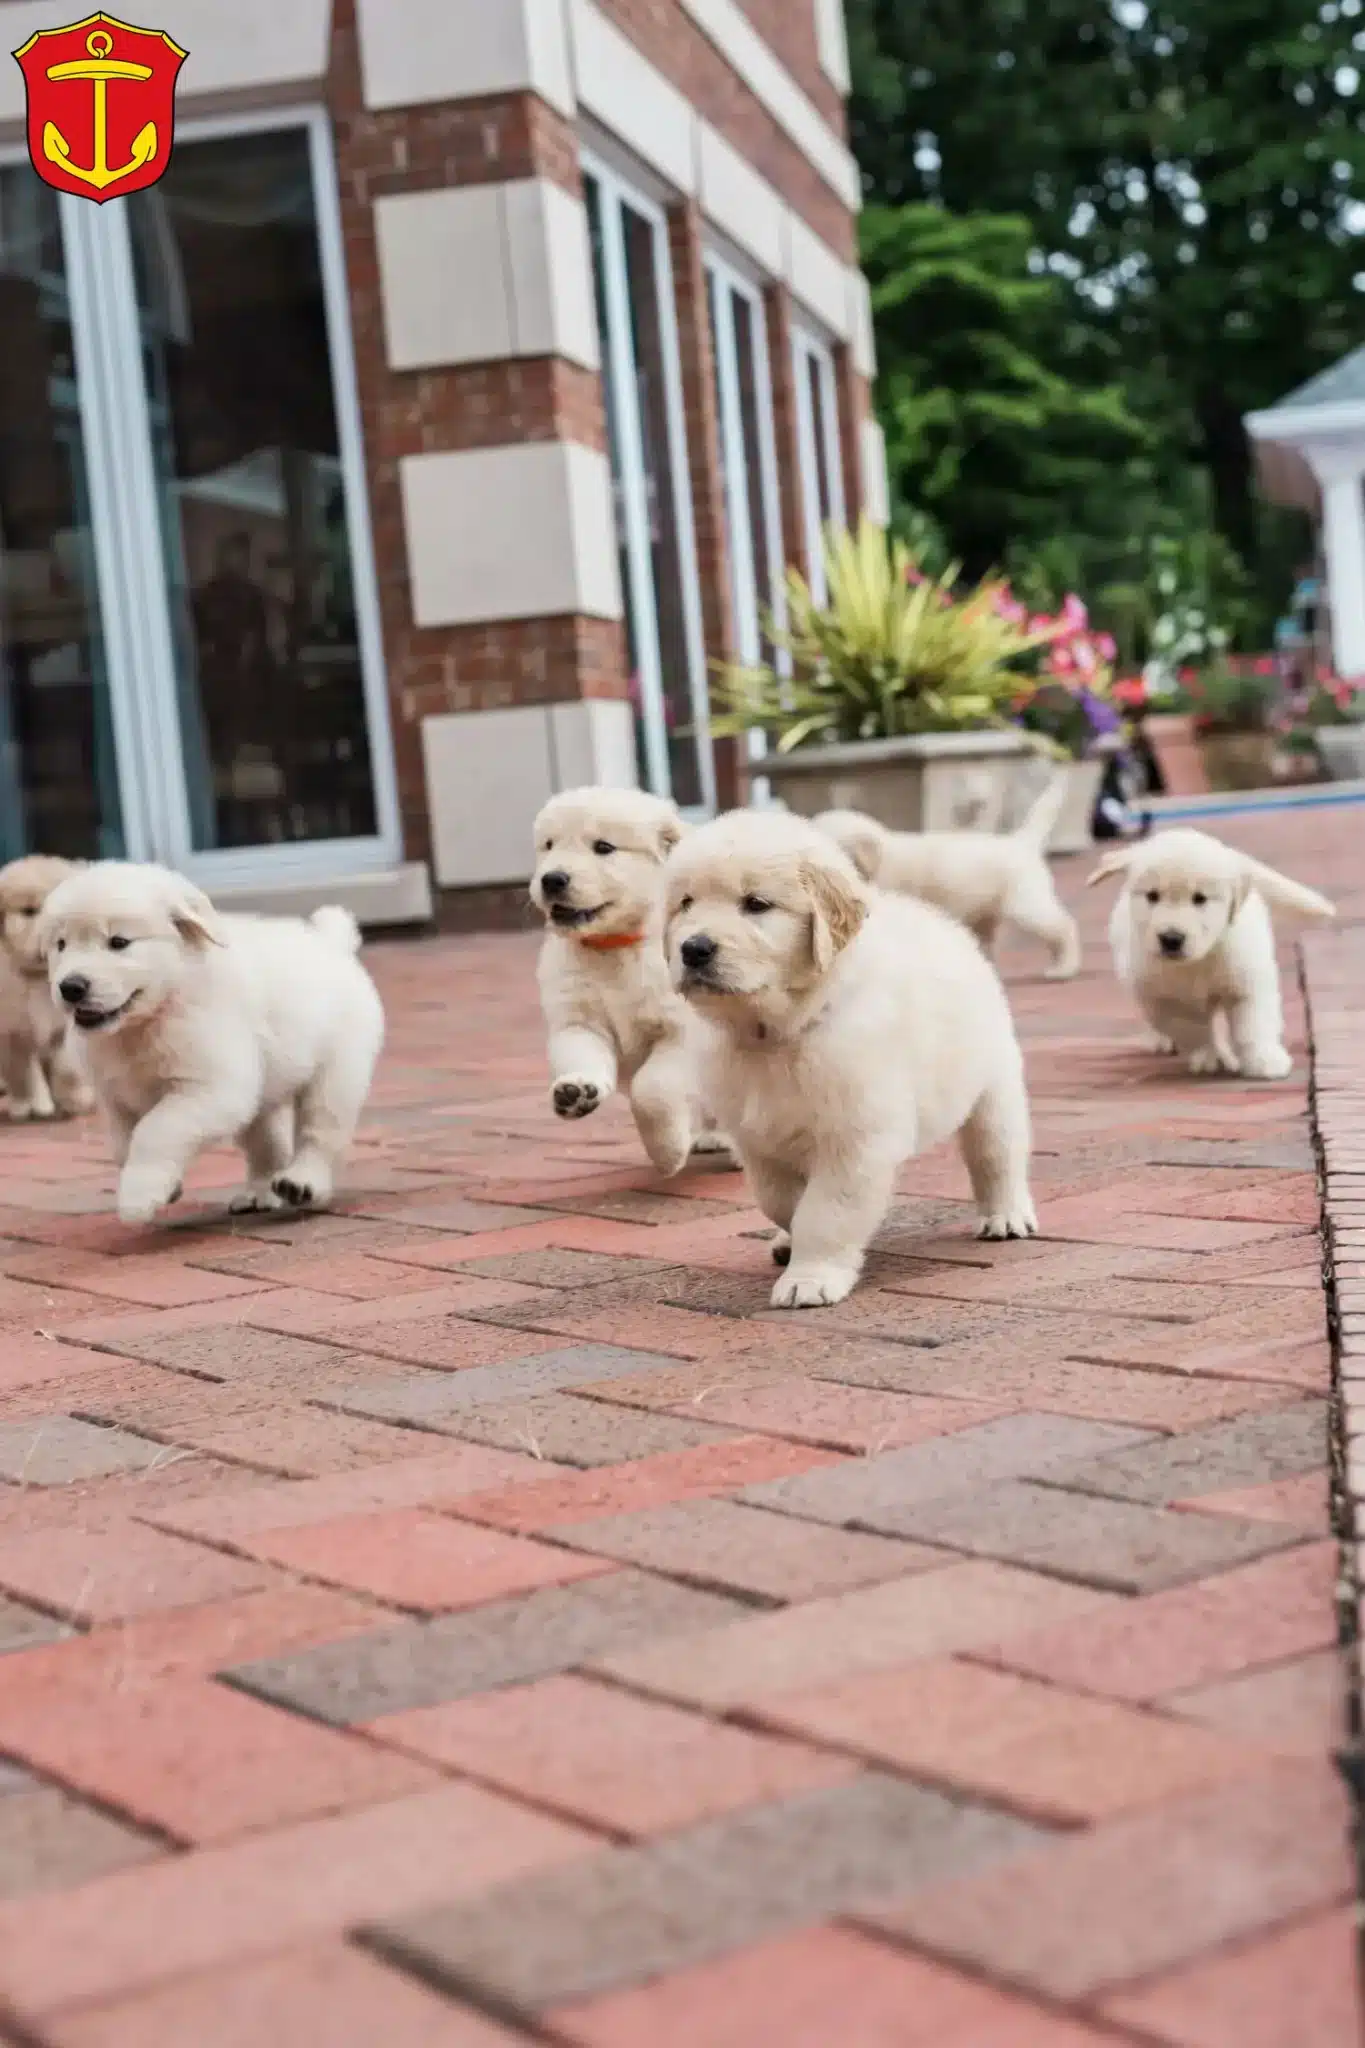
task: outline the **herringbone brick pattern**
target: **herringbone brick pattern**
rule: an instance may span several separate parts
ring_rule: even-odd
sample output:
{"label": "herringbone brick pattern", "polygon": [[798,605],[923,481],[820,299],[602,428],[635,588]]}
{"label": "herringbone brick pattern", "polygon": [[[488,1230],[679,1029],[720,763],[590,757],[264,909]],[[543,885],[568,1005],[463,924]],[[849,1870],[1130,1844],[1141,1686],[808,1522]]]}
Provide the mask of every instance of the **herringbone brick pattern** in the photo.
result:
{"label": "herringbone brick pattern", "polygon": [[[569,1128],[547,1114],[530,936],[376,947],[391,1043],[341,1207],[325,1219],[227,1222],[214,1203],[234,1164],[205,1161],[172,1228],[129,1234],[110,1215],[111,1176],[93,1129],[0,1130],[0,2032],[54,2048],[478,2047],[521,2039],[642,2048],[1352,2048],[1356,2040],[1349,1796],[1331,1757],[1349,1738],[1340,1501],[1329,1500],[1332,1365],[1296,954],[1284,947],[1296,1078],[1278,1087],[1190,1080],[1144,1052],[1101,945],[1104,915],[1073,865],[1063,880],[1085,919],[1087,971],[1072,987],[1044,985],[1028,951],[1005,953],[1036,1101],[1041,1240],[993,1247],[975,1241],[957,1158],[939,1153],[911,1167],[862,1287],[839,1309],[797,1318],[771,1313],[765,1227],[731,1173],[653,1181],[619,1106]],[[1348,933],[1309,944],[1345,1386],[1365,1390],[1365,1140],[1358,1046],[1365,948]],[[1361,910],[1355,812],[1274,816],[1231,834]],[[1360,1414],[1347,1473],[1361,1493]]]}

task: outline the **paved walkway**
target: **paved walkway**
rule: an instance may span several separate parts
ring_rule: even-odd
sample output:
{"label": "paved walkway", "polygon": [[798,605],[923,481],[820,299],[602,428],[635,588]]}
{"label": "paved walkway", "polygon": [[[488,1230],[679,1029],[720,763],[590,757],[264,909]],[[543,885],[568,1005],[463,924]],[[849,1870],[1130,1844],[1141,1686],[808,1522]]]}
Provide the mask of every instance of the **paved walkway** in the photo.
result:
{"label": "paved walkway", "polygon": [[[987,1248],[974,1240],[954,1156],[915,1166],[862,1287],[842,1308],[796,1318],[767,1312],[768,1254],[736,1176],[697,1173],[664,1190],[643,1170],[620,1107],[568,1129],[546,1115],[529,937],[376,948],[394,1026],[344,1214],[238,1226],[192,1206],[174,1232],[125,1233],[108,1212],[111,1177],[88,1130],[0,1133],[0,2037],[67,2048],[484,2048],[525,2038],[616,2048],[1355,2048],[1349,1800],[1330,1754],[1345,1741],[1351,1612],[1329,1515],[1329,1353],[1306,1084],[1190,1083],[1142,1053],[1099,944],[1107,903],[1087,896],[1085,978],[1049,988],[1026,952],[1007,955],[1037,1102],[1040,1242]],[[1365,1246],[1350,1206],[1365,1160],[1355,1086],[1365,954],[1349,936],[1312,946],[1334,1088],[1344,1349]],[[1363,908],[1359,812],[1318,812],[1240,827],[1244,842]],[[191,1199],[232,1177],[210,1161]]]}

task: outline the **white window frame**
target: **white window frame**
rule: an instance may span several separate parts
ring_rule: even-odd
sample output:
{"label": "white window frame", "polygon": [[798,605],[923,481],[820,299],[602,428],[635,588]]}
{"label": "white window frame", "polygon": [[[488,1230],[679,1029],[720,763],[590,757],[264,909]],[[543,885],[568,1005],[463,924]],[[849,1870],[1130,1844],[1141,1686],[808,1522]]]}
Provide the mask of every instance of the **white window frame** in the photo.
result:
{"label": "white window frame", "polygon": [[[828,477],[831,511],[830,523],[841,528],[848,522],[844,490],[837,389],[833,353],[829,344],[809,327],[793,326],[792,345],[803,522],[808,580],[817,603],[824,604],[828,596],[819,483],[819,456],[821,445]],[[812,364],[816,371],[822,399],[823,434],[812,404],[810,374]]]}
{"label": "white window frame", "polygon": [[654,238],[654,266],[664,359],[664,398],[682,582],[682,608],[694,744],[696,748],[703,803],[682,807],[689,817],[710,814],[716,807],[714,756],[710,733],[703,628],[681,374],[680,347],[665,210],[596,151],[585,147],[581,152],[581,170],[596,183],[600,194],[604,283],[613,431],[620,458],[622,506],[631,585],[622,600],[637,607],[631,623],[638,674],[648,782],[655,794],[672,796],[656,594],[649,539],[645,470],[637,406],[631,400],[637,388],[621,209],[626,205],[649,224]]}
{"label": "white window frame", "polygon": [[[210,889],[274,883],[304,885],[391,865],[402,857],[401,827],[336,174],[329,117],[317,106],[291,106],[240,115],[184,120],[177,124],[180,143],[298,129],[307,137],[349,547],[377,832],[361,837],[203,850],[193,848],[171,615],[129,227],[125,207],[96,207],[74,195],[58,195],[89,495],[96,589],[108,674],[125,845],[131,859],[156,859],[190,874]],[[4,150],[0,162],[26,159],[22,149]]]}
{"label": "white window frame", "polygon": [[721,315],[721,296],[744,299],[750,313],[755,351],[760,476],[759,483],[764,511],[763,547],[774,615],[780,620],[785,610],[780,488],[771,369],[762,296],[757,286],[721,256],[708,250],[705,261],[717,302],[716,342],[721,464],[726,505],[737,656],[748,665],[762,660],[758,578],[750,514],[749,464],[743,429],[739,357],[732,307],[728,318]]}

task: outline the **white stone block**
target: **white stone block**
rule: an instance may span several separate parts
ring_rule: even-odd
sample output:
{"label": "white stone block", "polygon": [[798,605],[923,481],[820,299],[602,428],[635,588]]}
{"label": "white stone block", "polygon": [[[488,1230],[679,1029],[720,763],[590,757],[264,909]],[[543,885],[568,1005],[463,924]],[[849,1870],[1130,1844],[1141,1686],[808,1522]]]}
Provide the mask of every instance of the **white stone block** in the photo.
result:
{"label": "white stone block", "polygon": [[531,90],[567,115],[574,111],[567,38],[561,0],[356,0],[363,87],[366,105],[374,109],[457,100]]}

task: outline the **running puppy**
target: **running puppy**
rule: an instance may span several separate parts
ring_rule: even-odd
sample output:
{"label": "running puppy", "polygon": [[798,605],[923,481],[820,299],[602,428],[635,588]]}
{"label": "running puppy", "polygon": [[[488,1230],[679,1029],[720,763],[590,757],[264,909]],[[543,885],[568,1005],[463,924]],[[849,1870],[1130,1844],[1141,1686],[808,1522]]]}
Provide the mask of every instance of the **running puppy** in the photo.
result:
{"label": "running puppy", "polygon": [[1003,836],[973,831],[891,832],[860,812],[828,811],[814,822],[843,848],[865,881],[930,902],[972,930],[987,953],[1004,923],[1042,940],[1051,953],[1047,979],[1073,979],[1082,964],[1077,924],[1060,903],[1044,851],[1065,799],[1065,779],[1054,775],[1016,830]]}
{"label": "running puppy", "polygon": [[93,1108],[94,1098],[71,1054],[67,1015],[52,996],[38,936],[40,913],[53,890],[76,870],[77,862],[34,854],[0,867],[0,1074],[8,1095],[7,1114],[14,1123],[84,1113]]}
{"label": "running puppy", "polygon": [[927,903],[869,890],[839,848],[812,823],[774,811],[731,813],[694,831],[671,856],[668,869],[666,943],[674,984],[705,1021],[702,1085],[739,1152],[761,1210],[791,1238],[774,1249],[779,1264],[791,1260],[772,1293],[774,1307],[836,1304],[851,1291],[891,1198],[897,1169],[907,1158],[957,1133],[987,1238],[1026,1237],[1037,1229],[1028,1183],[1030,1128],[1022,1060],[1005,994],[994,970],[968,932]]}
{"label": "running puppy", "polygon": [[1293,1061],[1283,1042],[1283,1016],[1270,906],[1329,921],[1337,914],[1329,900],[1202,832],[1181,827],[1108,854],[1088,878],[1089,886],[1120,873],[1125,883],[1110,920],[1109,933],[1117,977],[1130,989],[1155,1035],[1155,1050],[1184,1056],[1193,1075],[1227,1071],[1255,1079],[1279,1080],[1291,1074]]}
{"label": "running puppy", "polygon": [[679,1172],[690,1153],[729,1153],[725,1139],[700,1112],[687,1009],[671,985],[661,942],[662,879],[665,859],[682,838],[683,824],[674,805],[641,790],[590,787],[561,793],[544,806],[535,823],[536,864],[529,894],[548,924],[537,973],[547,1031],[554,1111],[560,1118],[577,1119],[592,1113],[624,1082],[639,1135],[653,1167],[665,1177]]}
{"label": "running puppy", "polygon": [[326,1205],[368,1093],[385,1026],[378,992],[357,959],[360,934],[350,913],[331,906],[306,919],[219,916],[203,893],[182,877],[160,867],[101,861],[68,877],[49,898],[39,924],[52,990],[73,1021],[80,1051],[108,1121],[120,1174],[117,1205],[122,1221],[143,1224],[177,1198],[184,1174],[197,1154],[214,1142],[238,1142],[247,1157],[248,1186],[230,1204],[234,1211]]}

